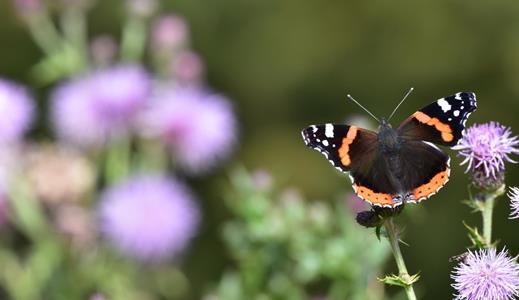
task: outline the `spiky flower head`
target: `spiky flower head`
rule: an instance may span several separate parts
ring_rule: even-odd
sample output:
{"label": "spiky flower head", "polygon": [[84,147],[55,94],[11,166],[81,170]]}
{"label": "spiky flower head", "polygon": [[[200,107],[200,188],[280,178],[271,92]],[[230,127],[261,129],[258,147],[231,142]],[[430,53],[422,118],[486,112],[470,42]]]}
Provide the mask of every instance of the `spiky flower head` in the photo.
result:
{"label": "spiky flower head", "polygon": [[497,253],[494,247],[489,249],[481,249],[473,252],[469,250],[462,261],[453,270],[451,277],[454,281],[452,285],[456,290],[457,294],[455,296],[455,300],[501,300],[514,299],[518,295],[519,281],[519,266],[515,261],[515,259],[509,256],[508,252],[504,248],[501,252]]}
{"label": "spiky flower head", "polygon": [[108,239],[123,253],[144,262],[159,262],[170,257],[175,256],[185,249],[188,243],[194,235],[199,221],[199,211],[188,188],[174,179],[156,175],[144,175],[130,178],[108,189],[102,193],[100,200],[99,211],[101,230]]}
{"label": "spiky flower head", "polygon": [[467,172],[471,172],[473,178],[473,182],[478,186],[484,188],[499,186],[503,182],[504,178],[505,162],[515,162],[510,155],[519,154],[519,141],[516,136],[512,136],[511,129],[496,122],[491,122],[483,124],[477,124],[468,128],[466,132],[457,145],[452,149],[458,150],[459,155],[465,158],[461,165],[467,164]]}
{"label": "spiky flower head", "polygon": [[145,70],[137,65],[119,65],[107,69],[99,70],[69,81],[59,86],[53,95],[51,110],[54,127],[60,139],[65,142],[76,145],[93,147],[101,145],[131,130],[134,121],[140,111],[144,106],[151,92],[151,79]]}
{"label": "spiky flower head", "polygon": [[515,219],[519,218],[519,188],[517,187],[511,187],[508,194],[506,195],[509,197],[510,201],[510,206],[511,210],[509,218],[511,219]]}

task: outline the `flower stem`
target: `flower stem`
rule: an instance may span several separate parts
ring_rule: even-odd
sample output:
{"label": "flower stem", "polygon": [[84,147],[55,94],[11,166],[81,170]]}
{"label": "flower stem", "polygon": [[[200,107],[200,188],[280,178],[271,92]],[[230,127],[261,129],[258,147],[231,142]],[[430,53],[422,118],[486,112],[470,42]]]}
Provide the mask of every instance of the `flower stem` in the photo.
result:
{"label": "flower stem", "polygon": [[[396,226],[393,221],[393,217],[389,217],[385,223],[385,227],[387,231],[388,237],[391,247],[399,272],[399,277],[405,282],[410,282],[411,278],[407,270],[399,244],[399,240],[398,233]],[[404,285],[405,291],[409,300],[416,300],[417,298],[413,288],[412,284]]]}
{"label": "flower stem", "polygon": [[485,200],[485,203],[484,208],[482,212],[483,224],[483,235],[485,242],[486,245],[489,246],[492,244],[492,222],[493,210],[495,202],[495,197],[491,196]]}
{"label": "flower stem", "polygon": [[129,137],[121,137],[114,141],[108,146],[105,158],[105,168],[104,172],[105,179],[107,183],[111,184],[115,183],[123,178],[127,177],[130,172],[131,150],[131,143]]}
{"label": "flower stem", "polygon": [[495,199],[500,196],[504,194],[505,190],[505,186],[503,185],[493,192],[485,194],[484,200],[484,204],[481,209],[483,222],[483,236],[485,243],[486,247],[492,247],[492,225],[493,211],[495,204]]}
{"label": "flower stem", "polygon": [[121,46],[121,56],[123,60],[128,61],[135,61],[141,59],[145,48],[146,34],[146,22],[143,18],[136,16],[130,16],[126,23],[123,29],[122,39]]}

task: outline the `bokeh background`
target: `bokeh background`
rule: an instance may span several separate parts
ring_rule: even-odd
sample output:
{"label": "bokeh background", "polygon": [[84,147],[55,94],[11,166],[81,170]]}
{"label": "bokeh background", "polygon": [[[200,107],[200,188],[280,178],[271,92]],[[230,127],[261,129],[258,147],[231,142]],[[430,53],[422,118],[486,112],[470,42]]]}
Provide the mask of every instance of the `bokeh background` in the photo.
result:
{"label": "bokeh background", "polygon": [[[321,155],[304,147],[299,130],[311,124],[330,122],[342,122],[353,115],[367,115],[345,98],[350,93],[377,116],[387,116],[410,86],[416,89],[393,118],[393,125],[435,99],[460,91],[475,91],[478,99],[478,109],[469,119],[468,124],[495,120],[511,127],[515,134],[519,132],[519,4],[515,1],[381,1],[211,0],[161,1],[161,10],[182,15],[190,26],[192,48],[203,58],[206,68],[206,80],[211,86],[231,98],[239,123],[239,143],[230,159],[208,174],[192,180],[201,201],[204,217],[200,230],[182,264],[193,288],[186,299],[199,299],[232,263],[221,239],[221,225],[230,215],[224,204],[224,192],[229,186],[229,172],[237,166],[268,171],[278,185],[295,187],[311,201],[330,202],[345,196],[351,189],[348,178],[338,173]],[[450,299],[453,292],[449,275],[453,265],[448,258],[463,252],[469,242],[462,220],[475,226],[481,219],[460,202],[466,198],[468,179],[458,157],[453,159],[451,181],[436,196],[420,205],[409,207],[408,212],[398,220],[405,228],[404,254],[411,272],[420,272],[421,279],[416,288],[424,299]],[[36,94],[41,107],[45,107],[49,87],[34,82],[29,72],[41,55],[9,1],[1,1],[0,6],[0,74],[31,86]],[[89,34],[93,36],[101,33],[120,34],[120,24],[123,17],[120,1],[100,1],[89,13]],[[495,210],[495,236],[504,241],[513,254],[519,253],[518,222],[506,219],[509,211],[503,197]],[[30,134],[35,139],[46,139],[51,135],[44,118]],[[506,176],[507,184],[519,185],[518,166],[509,164]],[[390,259],[384,268],[388,272],[395,271],[394,263]],[[373,231],[365,228],[365,235],[372,235]],[[398,289],[388,288],[390,295]]]}

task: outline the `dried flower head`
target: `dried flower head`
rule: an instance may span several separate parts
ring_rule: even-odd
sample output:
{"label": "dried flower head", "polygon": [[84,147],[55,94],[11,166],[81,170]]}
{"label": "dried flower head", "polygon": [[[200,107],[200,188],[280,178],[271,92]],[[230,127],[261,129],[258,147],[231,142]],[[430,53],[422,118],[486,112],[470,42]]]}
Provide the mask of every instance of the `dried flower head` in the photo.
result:
{"label": "dried flower head", "polygon": [[34,116],[34,106],[32,98],[29,95],[25,88],[13,82],[2,79],[0,79],[0,144],[12,143],[20,140],[29,129]]}
{"label": "dried flower head", "polygon": [[84,195],[92,189],[95,179],[94,169],[90,162],[79,152],[68,147],[48,144],[50,145],[38,145],[29,150],[26,156],[25,174],[32,187],[39,199],[49,204],[56,204],[64,202],[76,202],[82,199]]}
{"label": "dried flower head", "polygon": [[213,167],[218,160],[228,155],[234,144],[236,136],[236,124],[234,114],[228,99],[220,95],[210,93],[199,87],[176,86],[160,93],[156,97],[148,110],[143,116],[141,125],[143,134],[153,138],[160,138],[171,150],[175,162],[186,171],[193,173],[200,173]]}
{"label": "dried flower head", "polygon": [[149,176],[133,177],[106,190],[101,196],[99,210],[101,225],[101,230],[110,241],[123,253],[145,262],[153,262],[160,261],[179,254],[186,246],[195,233],[199,220],[199,211],[187,187],[172,179],[159,176]]}
{"label": "dried flower head", "polygon": [[509,197],[510,201],[510,206],[511,210],[509,218],[511,219],[515,219],[519,218],[519,188],[515,187],[510,187],[509,193],[506,195]]}
{"label": "dried flower head", "polygon": [[107,69],[96,71],[85,76],[67,82],[58,87],[53,96],[51,110],[53,122],[58,135],[62,140],[72,144],[83,146],[98,146],[112,139],[125,134],[130,130],[136,117],[148,99],[151,92],[151,80],[146,71],[137,65],[121,65]]}
{"label": "dried flower head", "polygon": [[465,157],[461,165],[467,164],[467,171],[472,173],[474,183],[481,187],[489,187],[501,184],[504,178],[505,162],[509,162],[516,163],[511,158],[511,154],[519,154],[518,146],[519,142],[516,136],[512,136],[511,129],[496,122],[481,124],[477,124],[468,128],[466,132],[454,149],[459,151],[459,155]]}
{"label": "dried flower head", "polygon": [[454,281],[453,287],[457,290],[456,300],[488,300],[490,299],[499,300],[515,299],[518,294],[519,280],[519,266],[515,261],[515,259],[509,256],[508,252],[504,248],[501,252],[497,253],[495,248],[473,251],[468,251],[465,259],[457,265],[450,276]]}

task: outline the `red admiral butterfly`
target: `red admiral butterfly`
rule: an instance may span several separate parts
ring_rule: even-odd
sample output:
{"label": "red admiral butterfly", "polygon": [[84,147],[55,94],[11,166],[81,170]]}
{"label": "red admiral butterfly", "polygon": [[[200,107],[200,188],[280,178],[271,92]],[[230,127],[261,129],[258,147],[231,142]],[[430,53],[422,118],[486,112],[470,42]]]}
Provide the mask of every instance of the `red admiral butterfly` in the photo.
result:
{"label": "red admiral butterfly", "polygon": [[434,144],[453,147],[462,136],[467,118],[477,107],[475,93],[462,92],[441,99],[419,110],[402,122],[398,128],[393,129],[388,121],[412,90],[411,89],[390,116],[388,120],[382,119],[377,133],[363,128],[341,124],[312,125],[303,130],[302,134],[306,145],[322,153],[339,171],[349,172],[355,193],[361,198],[375,206],[392,208],[408,202],[414,203],[419,202],[433,195],[448,181],[450,173],[449,156]]}

